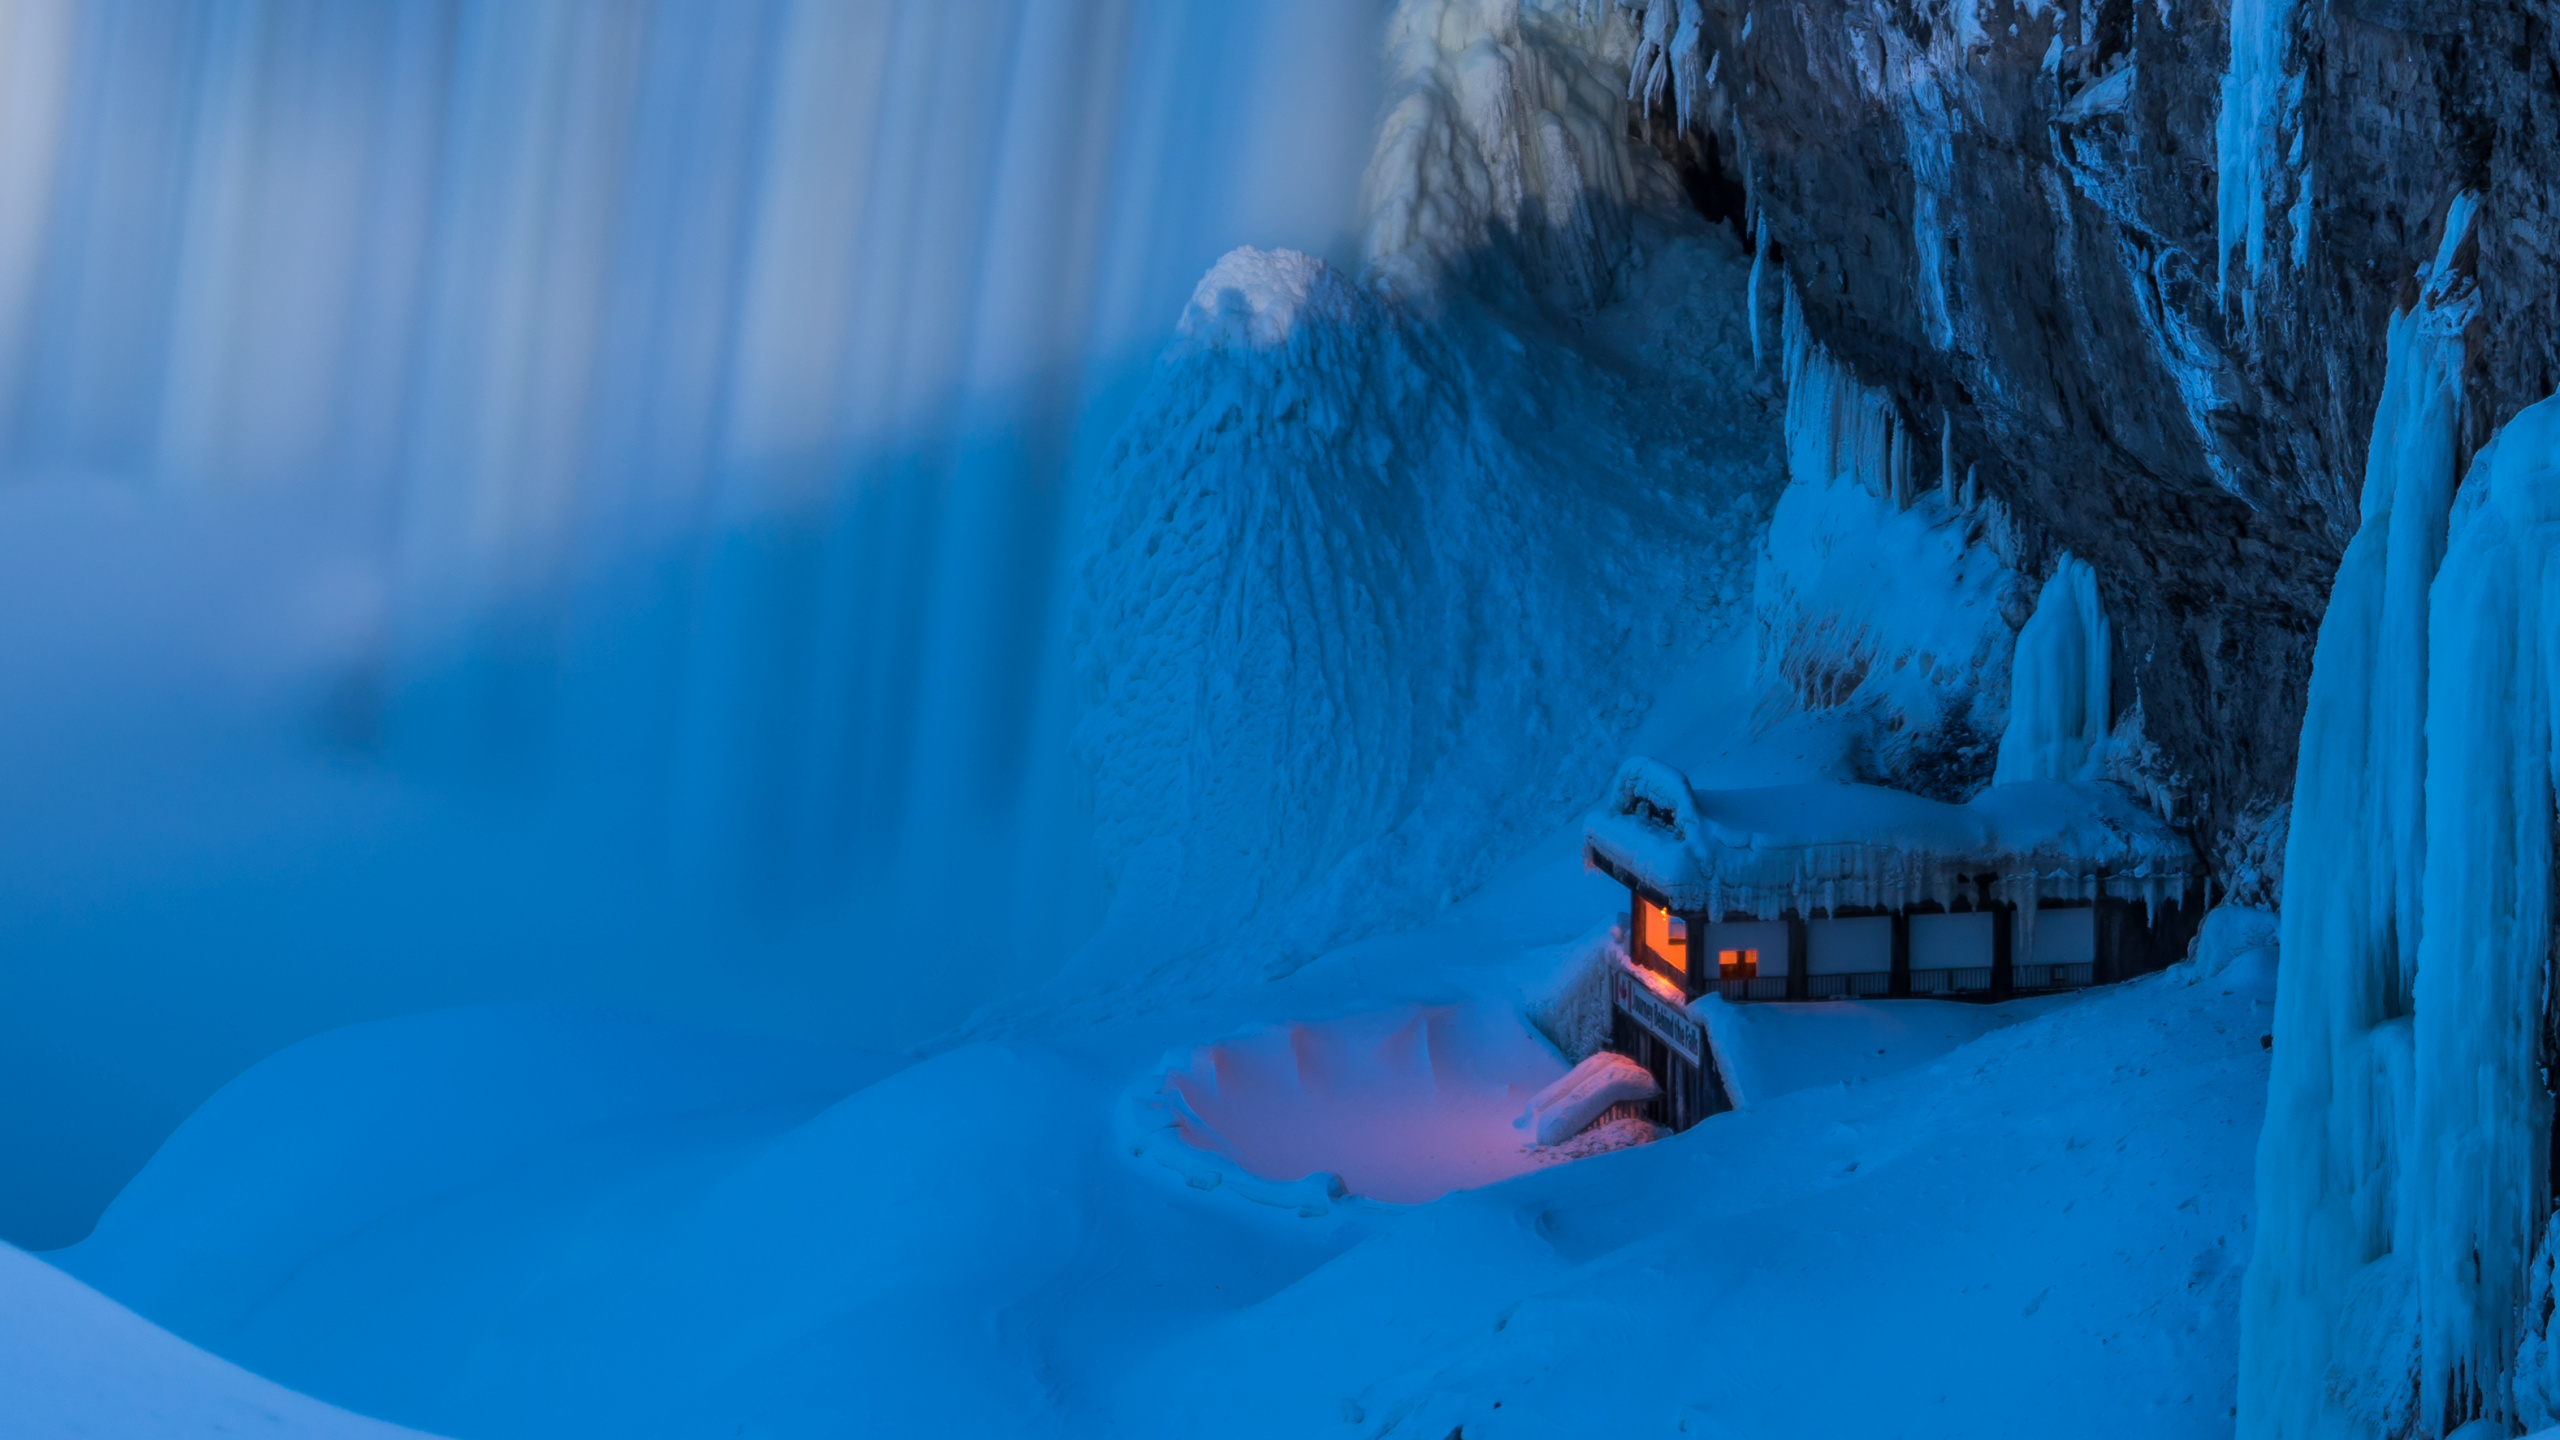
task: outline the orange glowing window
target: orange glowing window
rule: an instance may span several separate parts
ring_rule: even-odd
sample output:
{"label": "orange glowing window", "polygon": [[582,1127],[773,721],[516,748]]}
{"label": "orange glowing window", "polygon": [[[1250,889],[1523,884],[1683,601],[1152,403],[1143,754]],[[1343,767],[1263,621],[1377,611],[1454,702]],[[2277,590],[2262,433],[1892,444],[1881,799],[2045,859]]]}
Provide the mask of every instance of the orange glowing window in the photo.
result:
{"label": "orange glowing window", "polygon": [[1650,902],[1642,904],[1644,932],[1643,940],[1646,950],[1678,974],[1687,974],[1687,937],[1685,921]]}
{"label": "orange glowing window", "polygon": [[1752,978],[1757,976],[1758,954],[1756,949],[1723,949],[1718,952],[1718,974],[1724,978]]}

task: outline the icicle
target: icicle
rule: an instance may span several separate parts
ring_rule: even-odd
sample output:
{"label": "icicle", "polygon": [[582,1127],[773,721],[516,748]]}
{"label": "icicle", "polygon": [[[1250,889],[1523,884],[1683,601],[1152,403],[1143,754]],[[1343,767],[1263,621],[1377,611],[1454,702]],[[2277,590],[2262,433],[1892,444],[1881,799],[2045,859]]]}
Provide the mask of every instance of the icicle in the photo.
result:
{"label": "icicle", "polygon": [[1748,323],[1755,373],[1764,365],[1763,317],[1762,286],[1769,248],[1768,229],[1765,211],[1755,217],[1755,254],[1749,277],[1747,295]]}
{"label": "icicle", "polygon": [[2094,570],[2066,552],[2042,592],[2032,617],[2020,632],[2013,662],[2008,726],[2003,735],[1993,777],[1994,785],[2040,779],[2067,780],[2077,778],[2093,747],[2107,735],[2110,717],[2110,628],[2097,592]]}
{"label": "icicle", "polygon": [[1698,0],[1680,0],[1677,31],[1670,44],[1671,67],[1675,76],[1676,113],[1680,127],[1685,133],[1691,127],[1697,99],[1701,90],[1698,56],[1702,38],[1703,18]]}
{"label": "icicle", "polygon": [[1940,467],[1938,484],[1942,501],[1954,499],[1956,484],[1953,470],[1951,414],[1942,408],[1941,425]]}

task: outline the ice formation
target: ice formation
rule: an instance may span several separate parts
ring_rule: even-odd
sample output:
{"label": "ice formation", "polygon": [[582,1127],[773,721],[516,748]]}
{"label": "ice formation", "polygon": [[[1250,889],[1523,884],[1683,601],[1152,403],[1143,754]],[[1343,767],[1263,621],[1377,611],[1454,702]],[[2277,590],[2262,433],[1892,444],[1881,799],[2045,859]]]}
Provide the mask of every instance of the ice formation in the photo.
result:
{"label": "ice formation", "polygon": [[2339,571],[2315,654],[2283,870],[2282,935],[2269,1110],[2258,1159],[2259,1238],[2244,1296],[2240,1430],[2253,1438],[2398,1434],[2416,1418],[2504,1414],[2517,1306],[2538,1212],[2544,1095],[2533,1068],[2544,944],[2537,919],[2547,867],[2546,674],[2536,652],[2533,566],[2549,539],[2530,522],[2548,404],[2517,417],[2456,495],[2465,327],[2474,301],[2455,258],[2475,206],[2457,200],[2415,306],[2393,318],[2356,534]]}
{"label": "ice formation", "polygon": [[1784,292],[1782,341],[1789,482],[1763,539],[1753,595],[1761,685],[1810,709],[1859,706],[1876,717],[1874,769],[1891,774],[1938,751],[1958,757],[1988,749],[2008,689],[2012,632],[2003,612],[2020,582],[2008,556],[2008,522],[1999,507],[1947,488],[1954,454],[1942,434],[1927,469],[1940,483],[1920,491],[1915,474],[1922,444],[1883,391],[1864,384],[1812,335],[1792,284]]}
{"label": "ice formation", "polygon": [[1567,0],[1399,0],[1386,30],[1391,96],[1364,185],[1367,264],[1385,288],[1408,300],[1426,300],[1447,278],[1473,273],[1488,247],[1510,247],[1531,277],[1586,305],[1605,297],[1627,238],[1627,209],[1640,182],[1626,139],[1625,98],[1615,77],[1624,72],[1631,38],[1618,11]]}
{"label": "ice formation", "polygon": [[1995,785],[2028,780],[2080,779],[2094,746],[2105,739],[2110,729],[2110,631],[2091,567],[2066,553],[2043,589],[2035,610],[2018,635],[2012,660],[2009,714],[1992,779]]}
{"label": "ice formation", "polygon": [[2240,263],[2244,308],[2254,314],[2253,285],[2265,261],[2271,203],[2280,180],[2291,177],[2301,193],[2289,215],[2297,257],[2308,243],[2310,186],[2307,177],[2291,175],[2300,166],[2302,77],[2288,74],[2285,67],[2294,0],[2234,0],[2229,15],[2230,52],[2216,128],[2219,276],[2226,295],[2232,283],[2235,253]]}

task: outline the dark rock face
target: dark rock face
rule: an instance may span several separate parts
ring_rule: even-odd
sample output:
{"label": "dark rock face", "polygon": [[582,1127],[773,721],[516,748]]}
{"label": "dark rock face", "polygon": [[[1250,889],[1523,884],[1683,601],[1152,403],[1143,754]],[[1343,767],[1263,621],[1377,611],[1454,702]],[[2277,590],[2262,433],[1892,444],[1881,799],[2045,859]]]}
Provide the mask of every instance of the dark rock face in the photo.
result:
{"label": "dark rock face", "polygon": [[2302,0],[2280,22],[2284,77],[2299,77],[2300,101],[2276,115],[2262,263],[2218,256],[2217,127],[2231,47],[2227,6],[2195,0],[2088,0],[2039,11],[1976,0],[1702,0],[1706,47],[1720,53],[1714,98],[1688,137],[1660,112],[1647,128],[1678,164],[1713,160],[1747,190],[1819,339],[1895,400],[1920,435],[1950,426],[1958,471],[1972,463],[2044,560],[2066,548],[2094,565],[2119,636],[2119,704],[2142,703],[2148,736],[2182,778],[2188,811],[2206,842],[2289,788],[2314,638],[2337,559],[2355,528],[2366,441],[2384,372],[2386,324],[2462,189],[2483,196],[2476,265],[2483,301],[2467,389],[2474,444],[2560,377],[2552,298],[2560,293],[2560,57],[2549,0]]}

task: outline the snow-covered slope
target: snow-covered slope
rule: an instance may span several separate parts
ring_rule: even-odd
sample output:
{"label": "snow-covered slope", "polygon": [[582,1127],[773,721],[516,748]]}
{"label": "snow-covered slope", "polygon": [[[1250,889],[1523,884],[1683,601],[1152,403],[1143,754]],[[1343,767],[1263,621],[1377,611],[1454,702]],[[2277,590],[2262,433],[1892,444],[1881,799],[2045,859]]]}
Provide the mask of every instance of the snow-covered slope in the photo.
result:
{"label": "snow-covered slope", "polygon": [[11,1246],[0,1244],[0,1429],[15,1440],[404,1440],[429,1440],[419,1432],[362,1417],[300,1395],[189,1345],[76,1280]]}
{"label": "snow-covered slope", "polygon": [[2239,1273],[2251,1246],[2247,1178],[2266,1066],[2265,1003],[2184,969],[2011,1024],[1916,1069],[1796,1090],[1663,1142],[1452,1197],[1269,1297],[1168,1346],[1137,1367],[1118,1393],[1134,1432],[1236,1436],[1674,1434],[1813,1437],[2040,1435],[2216,1436],[2229,1434]]}
{"label": "snow-covered slope", "polygon": [[[518,1084],[449,1093],[437,1170],[363,1197],[364,1225],[333,1224],[314,1204],[353,1214],[331,1171],[380,1171],[406,1149],[409,1123],[337,1139],[322,1172],[231,1168],[327,1095],[382,1095],[377,1046],[329,1045],[296,1062],[294,1086],[252,1086],[194,1121],[146,1177],[160,1198],[63,1257],[75,1273],[151,1277],[177,1328],[312,1394],[470,1437],[896,1434],[1000,1435],[1381,1433],[1546,1435],[1606,1431],[1825,1436],[2069,1433],[2141,1440],[2228,1432],[2237,1269],[2247,1256],[2246,1173],[2265,1070],[2265,1001],[2190,968],[2091,997],[1951,1016],[1845,1004],[1764,1011],[1751,1024],[1830,1035],[1778,1065],[1743,1061],[1762,1093],[1679,1138],[1415,1205],[1300,1212],[1197,1183],[1123,1145],[1114,1106],[1174,1048],[1260,1020],[1511,1002],[1621,898],[1581,870],[1566,831],[1425,929],[1362,942],[1244,996],[1187,1004],[1155,991],[943,1054],[831,1099],[633,1117],[563,1134],[526,1157],[517,1111],[555,1112],[581,1067],[514,1067]],[[482,1009],[404,1021],[414,1047],[497,1062],[553,1048],[541,1025]],[[753,1051],[708,1066],[698,1043],[671,1051],[670,1073],[735,1070]],[[222,1283],[191,1294],[186,1276],[217,1257]],[[300,1203],[289,1234],[261,1216]],[[261,1203],[174,1204],[189,1192]]]}
{"label": "snow-covered slope", "polygon": [[[1232,949],[1249,932],[1251,956],[1218,971],[1285,968],[1365,929],[1409,921],[1449,894],[1466,894],[1519,846],[1588,800],[1661,690],[1681,688],[1714,643],[1741,623],[1754,538],[1780,484],[1773,417],[1730,382],[1748,372],[1740,303],[1746,260],[1729,237],[1687,226],[1663,234],[1612,304],[1578,319],[1452,292],[1426,317],[1302,255],[1239,250],[1206,276],[1101,485],[1076,583],[1075,642],[1098,840],[1118,890],[1112,922],[1088,953],[1106,975],[1168,952]],[[1678,384],[1636,378],[1666,361]]]}

